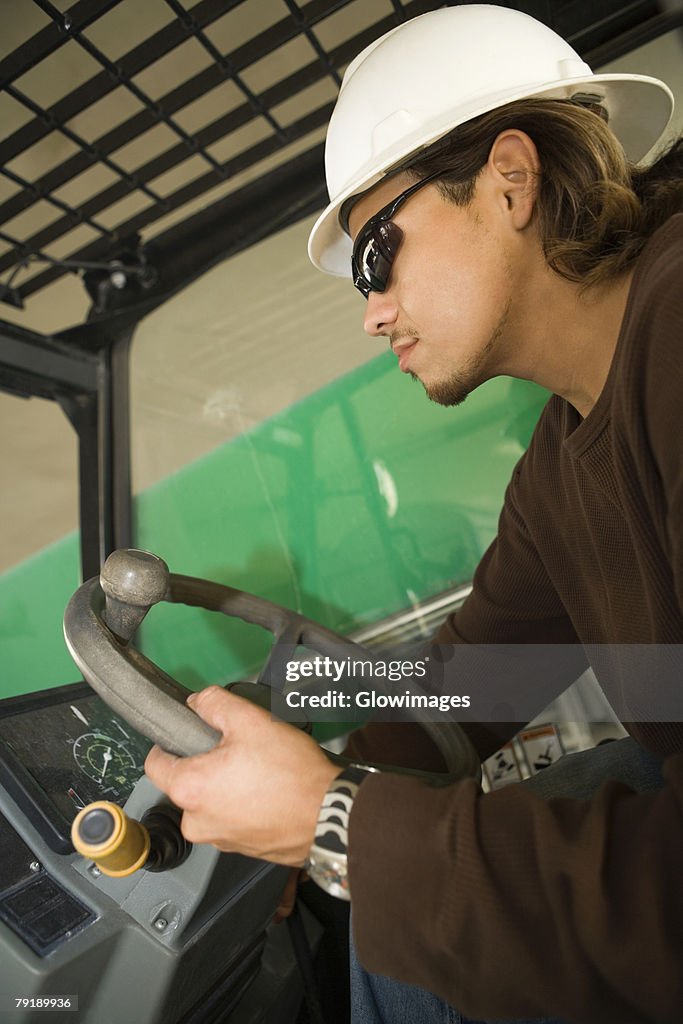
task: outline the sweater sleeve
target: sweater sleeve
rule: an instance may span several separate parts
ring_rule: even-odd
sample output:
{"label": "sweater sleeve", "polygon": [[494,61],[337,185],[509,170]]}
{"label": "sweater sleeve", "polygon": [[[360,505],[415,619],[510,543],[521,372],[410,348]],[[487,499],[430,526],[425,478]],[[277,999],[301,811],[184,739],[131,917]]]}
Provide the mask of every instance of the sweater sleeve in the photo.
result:
{"label": "sweater sleeve", "polygon": [[425,731],[416,722],[393,722],[371,721],[350,734],[343,756],[362,763],[375,762],[380,764],[398,766],[428,772],[442,773],[446,771],[446,763],[437,748]]}
{"label": "sweater sleeve", "polygon": [[654,793],[635,794],[621,783],[606,783],[592,800],[545,799],[518,785],[484,796],[470,780],[440,790],[415,779],[389,775],[371,776],[359,790],[350,819],[350,886],[353,903],[354,935],[361,963],[367,970],[427,988],[468,1015],[484,1018],[554,1016],[592,1024],[679,1023],[683,1016],[682,936],[683,888],[680,884],[680,851],[683,847],[683,755],[677,755],[665,763],[666,788]]}

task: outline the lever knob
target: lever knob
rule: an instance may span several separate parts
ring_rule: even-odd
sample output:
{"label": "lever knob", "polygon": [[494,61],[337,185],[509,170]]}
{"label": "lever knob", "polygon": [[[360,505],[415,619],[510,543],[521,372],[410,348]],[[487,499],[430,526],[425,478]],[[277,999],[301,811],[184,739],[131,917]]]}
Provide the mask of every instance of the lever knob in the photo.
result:
{"label": "lever knob", "polygon": [[131,874],[145,864],[149,855],[151,843],[149,832],[141,823],[128,817],[118,805],[107,801],[97,801],[82,809],[73,822],[71,833],[72,841],[77,852],[94,861],[103,873],[112,877],[123,877]]}
{"label": "lever knob", "polygon": [[132,638],[150,607],[163,599],[169,586],[169,568],[162,559],[148,552],[134,549],[120,549],[109,555],[102,568],[100,575],[100,584],[105,595],[105,605],[104,618],[110,629],[126,643]]}

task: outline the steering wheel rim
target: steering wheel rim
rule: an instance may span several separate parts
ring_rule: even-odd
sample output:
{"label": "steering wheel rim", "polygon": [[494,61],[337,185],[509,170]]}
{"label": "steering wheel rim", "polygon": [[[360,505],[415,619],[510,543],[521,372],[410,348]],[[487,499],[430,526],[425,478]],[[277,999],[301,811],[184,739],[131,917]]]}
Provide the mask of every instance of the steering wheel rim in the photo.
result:
{"label": "steering wheel rim", "polygon": [[273,646],[259,677],[259,682],[275,682],[285,655],[298,645],[336,658],[359,657],[375,661],[377,656],[354,642],[299,614],[259,596],[209,580],[171,573],[161,560],[144,552],[117,551],[106,562],[100,577],[93,577],[80,586],[68,603],[64,618],[64,637],[71,655],[84,678],[106,703],[135,729],[171,753],[187,756],[208,752],[222,737],[185,704],[190,691],[135,648],[106,618],[122,621],[114,615],[107,616],[104,585],[112,595],[105,575],[111,559],[144,556],[163,566],[165,587],[158,586],[149,603],[137,598],[128,578],[126,585],[134,597],[130,605],[118,590],[114,604],[127,615],[133,613],[134,625],[120,631],[132,635],[151,605],[164,601],[183,604],[221,613],[260,626],[274,634]]}

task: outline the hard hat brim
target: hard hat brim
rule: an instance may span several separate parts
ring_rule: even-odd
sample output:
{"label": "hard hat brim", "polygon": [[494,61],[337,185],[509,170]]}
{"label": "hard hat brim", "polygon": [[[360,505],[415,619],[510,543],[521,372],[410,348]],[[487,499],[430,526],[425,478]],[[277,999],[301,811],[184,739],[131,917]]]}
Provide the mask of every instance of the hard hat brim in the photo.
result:
{"label": "hard hat brim", "polygon": [[519,91],[512,95],[489,97],[486,103],[456,121],[444,116],[424,127],[418,137],[408,136],[399,147],[394,147],[379,164],[361,174],[328,204],[315,223],[309,236],[308,251],[312,263],[320,270],[338,276],[351,277],[352,242],[339,223],[340,207],[351,197],[365,192],[418,151],[429,147],[460,124],[509,103],[526,98],[550,98],[569,99],[584,87],[586,92],[599,93],[601,103],[609,112],[609,127],[622,145],[629,160],[634,163],[642,161],[661,140],[673,114],[674,100],[672,92],[664,82],[648,76],[620,74],[593,74],[583,77],[574,77]]}

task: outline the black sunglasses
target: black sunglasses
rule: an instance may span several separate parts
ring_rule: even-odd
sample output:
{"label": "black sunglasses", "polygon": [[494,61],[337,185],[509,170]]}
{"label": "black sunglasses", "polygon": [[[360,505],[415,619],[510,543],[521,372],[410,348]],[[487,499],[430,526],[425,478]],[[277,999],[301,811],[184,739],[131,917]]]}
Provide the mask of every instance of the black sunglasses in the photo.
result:
{"label": "black sunglasses", "polygon": [[384,292],[387,286],[392,266],[403,237],[403,231],[391,219],[404,202],[425,185],[441,175],[440,171],[432,174],[417,182],[401,193],[369,220],[360,231],[354,243],[352,257],[352,276],[353,284],[367,300],[371,291]]}

